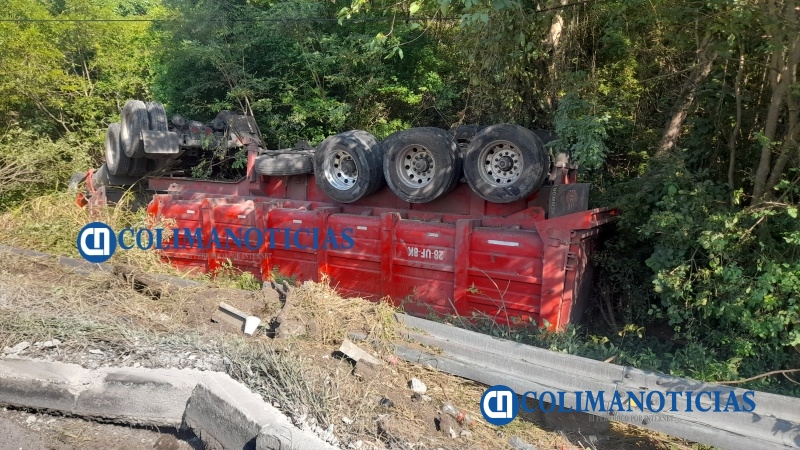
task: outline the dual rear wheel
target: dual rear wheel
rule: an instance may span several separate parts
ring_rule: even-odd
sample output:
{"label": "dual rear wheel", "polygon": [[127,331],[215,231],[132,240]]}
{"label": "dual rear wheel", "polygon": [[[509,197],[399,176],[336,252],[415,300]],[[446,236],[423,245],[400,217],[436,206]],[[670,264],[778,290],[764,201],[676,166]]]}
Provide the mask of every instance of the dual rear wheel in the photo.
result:
{"label": "dual rear wheel", "polygon": [[549,167],[549,156],[542,139],[533,132],[517,125],[502,124],[483,128],[468,124],[446,132],[438,128],[421,127],[396,132],[379,143],[372,134],[362,131],[350,131],[326,138],[314,153],[314,171],[317,184],[328,196],[341,203],[351,203],[380,189],[385,183],[399,197],[408,203],[426,203],[441,197],[454,189],[463,175],[470,187],[483,199],[496,203],[508,203],[528,197],[544,184]]}
{"label": "dual rear wheel", "polygon": [[167,131],[167,124],[166,111],[161,103],[130,100],[125,103],[122,113],[122,123],[111,123],[107,130],[105,147],[106,163],[109,174],[119,176],[143,176],[147,172],[148,164],[140,131],[146,130],[157,131]]}
{"label": "dual rear wheel", "polygon": [[316,150],[313,165],[317,184],[330,198],[343,203],[351,203],[380,189],[385,182],[398,197],[409,203],[428,203],[453,190],[463,175],[470,187],[483,199],[496,203],[508,203],[525,198],[537,190],[546,179],[549,166],[549,156],[542,140],[534,132],[516,125],[503,124],[482,128],[472,125],[459,127],[449,132],[436,128],[425,127],[413,128],[394,133],[380,143],[370,134],[363,131],[351,131],[327,138]]}

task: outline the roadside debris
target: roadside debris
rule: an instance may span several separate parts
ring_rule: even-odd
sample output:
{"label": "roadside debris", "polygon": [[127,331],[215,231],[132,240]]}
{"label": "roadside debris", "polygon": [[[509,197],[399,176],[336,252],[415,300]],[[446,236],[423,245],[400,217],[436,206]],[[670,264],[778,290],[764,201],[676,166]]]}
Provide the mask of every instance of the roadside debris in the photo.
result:
{"label": "roadside debris", "polygon": [[340,346],[339,351],[351,359],[357,362],[363,360],[375,366],[382,365],[382,362],[349,340],[345,339]]}
{"label": "roadside debris", "polygon": [[10,355],[22,353],[25,350],[31,346],[30,342],[24,341],[19,343],[12,347],[5,347],[3,353]]}
{"label": "roadside debris", "polygon": [[409,382],[409,386],[412,391],[417,394],[421,395],[427,393],[427,387],[422,381],[417,378],[412,378]]}
{"label": "roadside debris", "polygon": [[529,444],[523,440],[516,436],[512,436],[508,442],[515,450],[539,450],[536,446]]}
{"label": "roadside debris", "polygon": [[274,339],[283,339],[307,335],[314,336],[318,334],[319,328],[314,320],[310,320],[304,315],[295,313],[292,298],[292,288],[284,284],[278,284],[272,283],[273,287],[279,295],[284,304],[277,316],[273,319]]}
{"label": "roadside debris", "polygon": [[261,319],[255,316],[250,315],[224,302],[219,304],[218,310],[212,315],[212,321],[217,322],[223,322],[239,328],[246,334],[251,335],[255,332],[261,322]]}
{"label": "roadside debris", "polygon": [[45,349],[52,348],[56,347],[61,344],[61,341],[57,339],[52,339],[54,340],[50,340],[42,342],[34,342],[33,346],[40,349]]}
{"label": "roadside debris", "polygon": [[447,414],[455,419],[460,424],[465,425],[471,427],[475,425],[475,421],[469,414],[464,411],[457,408],[450,403],[445,403],[441,410],[443,413]]}

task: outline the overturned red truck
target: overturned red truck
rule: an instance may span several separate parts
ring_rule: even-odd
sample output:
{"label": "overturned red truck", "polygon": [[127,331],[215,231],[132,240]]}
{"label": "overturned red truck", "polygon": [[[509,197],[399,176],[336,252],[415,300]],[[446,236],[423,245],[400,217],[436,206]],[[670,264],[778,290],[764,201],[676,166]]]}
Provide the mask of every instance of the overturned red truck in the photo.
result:
{"label": "overturned red truck", "polygon": [[162,105],[131,100],[124,105],[121,123],[108,126],[105,165],[73,179],[73,188],[87,182],[77,201],[82,205],[102,205],[133,187],[152,196],[147,205],[148,214],[176,231],[159,251],[164,260],[180,268],[210,272],[227,264],[267,281],[278,274],[300,280],[328,280],[341,294],[376,300],[387,297],[413,315],[452,314],[489,317],[500,323],[531,322],[560,328],[579,319],[587,305],[592,276],[591,255],[602,227],[617,218],[614,208],[588,209],[589,184],[576,183],[576,169],[563,154],[552,158],[545,144],[554,138],[552,133],[505,124],[482,127],[467,125],[447,131],[439,128],[413,128],[392,134],[381,142],[365,131],[354,130],[328,137],[314,149],[304,142],[283,150],[266,150],[254,117],[224,111],[207,125],[175,116],[170,122]]}

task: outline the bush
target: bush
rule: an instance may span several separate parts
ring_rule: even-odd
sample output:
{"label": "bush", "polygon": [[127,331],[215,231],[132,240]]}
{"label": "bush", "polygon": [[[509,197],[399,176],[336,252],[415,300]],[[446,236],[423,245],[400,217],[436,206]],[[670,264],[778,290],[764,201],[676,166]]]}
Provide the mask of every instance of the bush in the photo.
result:
{"label": "bush", "polygon": [[[624,211],[618,234],[610,245],[616,251],[622,250],[622,259],[601,253],[598,260],[607,274],[607,280],[616,280],[614,296],[631,295],[626,286],[651,284],[653,292],[635,291],[639,297],[628,300],[625,318],[652,324],[665,320],[686,345],[674,351],[669,370],[672,374],[708,380],[729,380],[747,377],[773,370],[797,367],[800,363],[800,354],[795,349],[800,343],[800,223],[797,219],[797,207],[789,203],[772,202],[754,208],[736,205],[727,187],[709,180],[704,173],[691,173],[678,160],[658,167],[654,167],[648,177],[619,184],[617,194]],[[650,268],[649,272],[629,269],[643,266]]]}
{"label": "bush", "polygon": [[69,179],[74,172],[87,170],[92,164],[94,155],[89,149],[93,147],[93,143],[72,135],[68,135],[55,141],[45,137],[37,137],[31,132],[16,128],[12,128],[0,137],[0,211],[5,210],[29,198],[56,190],[64,190]]}

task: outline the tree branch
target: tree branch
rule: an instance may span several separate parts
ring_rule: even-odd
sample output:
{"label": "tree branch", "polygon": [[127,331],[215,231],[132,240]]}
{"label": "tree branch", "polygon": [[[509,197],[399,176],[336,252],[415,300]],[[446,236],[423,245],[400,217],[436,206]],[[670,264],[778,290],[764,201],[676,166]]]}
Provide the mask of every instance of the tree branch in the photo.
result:
{"label": "tree branch", "polygon": [[782,374],[785,375],[791,373],[795,373],[800,372],[800,369],[788,369],[786,370],[777,370],[768,372],[755,376],[741,380],[733,381],[716,381],[713,383],[719,384],[723,384],[727,385],[732,384],[741,384],[758,379],[770,376]]}

